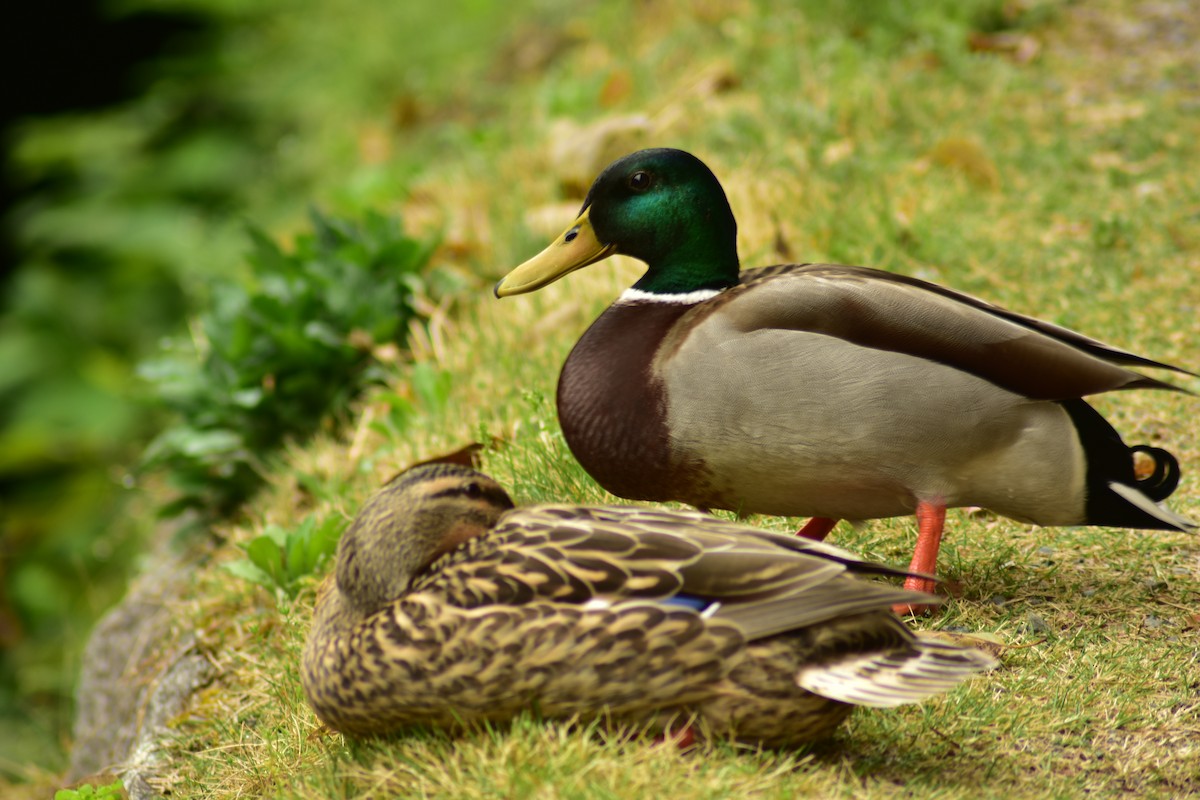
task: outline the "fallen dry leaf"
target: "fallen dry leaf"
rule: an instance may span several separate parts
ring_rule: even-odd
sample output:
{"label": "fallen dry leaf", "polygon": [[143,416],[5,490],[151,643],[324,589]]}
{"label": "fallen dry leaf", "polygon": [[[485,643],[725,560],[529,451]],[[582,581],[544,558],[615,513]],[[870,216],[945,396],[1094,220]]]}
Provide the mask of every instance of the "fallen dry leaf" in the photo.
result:
{"label": "fallen dry leaf", "polygon": [[960,172],[974,185],[990,190],[998,188],[1000,181],[999,171],[981,143],[973,139],[962,137],[948,137],[936,143],[927,156],[934,165]]}
{"label": "fallen dry leaf", "polygon": [[629,70],[622,69],[613,72],[605,82],[601,89],[599,99],[600,105],[606,108],[612,108],[628,98],[633,88],[633,79]]}
{"label": "fallen dry leaf", "polygon": [[968,48],[973,52],[986,52],[1001,55],[1016,63],[1023,64],[1032,61],[1041,52],[1041,43],[1029,34],[1007,31],[991,33],[972,32],[968,38]]}
{"label": "fallen dry leaf", "polygon": [[606,117],[583,127],[569,120],[559,120],[552,125],[550,153],[551,167],[559,178],[562,190],[569,196],[582,198],[598,173],[612,161],[644,146],[644,139],[651,129],[651,121],[645,114]]}
{"label": "fallen dry leaf", "polygon": [[831,165],[839,163],[852,155],[855,148],[853,141],[847,138],[842,138],[827,145],[822,152],[821,159],[822,164],[827,165]]}

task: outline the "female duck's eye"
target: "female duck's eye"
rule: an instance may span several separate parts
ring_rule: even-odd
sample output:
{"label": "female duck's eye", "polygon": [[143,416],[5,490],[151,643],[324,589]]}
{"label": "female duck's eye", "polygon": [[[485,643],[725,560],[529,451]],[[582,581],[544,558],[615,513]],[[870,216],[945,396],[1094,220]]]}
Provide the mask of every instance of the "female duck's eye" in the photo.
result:
{"label": "female duck's eye", "polygon": [[464,492],[467,497],[473,499],[477,499],[483,497],[483,491],[481,485],[475,482],[469,482],[464,488]]}
{"label": "female duck's eye", "polygon": [[649,173],[644,171],[637,171],[630,176],[628,180],[629,187],[635,191],[644,191],[650,187],[651,183],[651,177]]}

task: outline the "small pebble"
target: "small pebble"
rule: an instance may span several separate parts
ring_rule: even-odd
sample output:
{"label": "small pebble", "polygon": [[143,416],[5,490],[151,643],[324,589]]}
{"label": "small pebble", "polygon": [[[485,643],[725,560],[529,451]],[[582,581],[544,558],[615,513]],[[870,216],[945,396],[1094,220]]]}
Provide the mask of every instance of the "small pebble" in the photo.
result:
{"label": "small pebble", "polygon": [[1144,628],[1154,629],[1161,628],[1164,624],[1163,620],[1155,615],[1151,614],[1144,617],[1142,624]]}
{"label": "small pebble", "polygon": [[994,605],[1001,607],[1005,605],[1008,601],[1008,598],[998,594],[997,594],[990,597],[990,602]]}
{"label": "small pebble", "polygon": [[1084,597],[1091,597],[1095,595],[1099,590],[1095,587],[1088,587],[1083,589],[1081,593]]}
{"label": "small pebble", "polygon": [[1023,632],[1030,634],[1042,634],[1050,632],[1050,628],[1043,618],[1034,613],[1029,613],[1023,626]]}
{"label": "small pebble", "polygon": [[1055,551],[1052,547],[1048,546],[1040,546],[1036,552],[1040,555],[1049,556],[1054,555]]}
{"label": "small pebble", "polygon": [[1147,589],[1152,592],[1158,592],[1166,590],[1168,587],[1168,583],[1164,580],[1157,578],[1145,578],[1142,582]]}

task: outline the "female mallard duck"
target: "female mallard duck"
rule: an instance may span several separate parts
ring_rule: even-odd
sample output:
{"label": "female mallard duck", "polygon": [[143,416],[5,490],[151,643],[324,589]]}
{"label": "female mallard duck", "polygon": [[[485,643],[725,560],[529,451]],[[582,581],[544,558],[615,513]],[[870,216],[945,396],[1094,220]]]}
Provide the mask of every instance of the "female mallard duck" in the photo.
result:
{"label": "female mallard duck", "polygon": [[824,544],[758,530],[696,512],[673,512],[642,508],[548,505],[514,510],[508,495],[491,478],[464,467],[441,464],[414,468],[400,475],[365,504],[339,544],[336,568],[318,600],[303,658],[302,680],[309,702],[326,725],[350,735],[385,733],[410,725],[450,726],[507,719],[527,708],[546,716],[602,719],[663,730],[699,722],[700,729],[768,745],[789,745],[826,734],[857,705],[888,707],[936,695],[995,663],[977,650],[915,637],[888,609],[891,603],[934,598],[851,576],[858,573],[902,574]]}
{"label": "female mallard duck", "polygon": [[[735,221],[721,186],[708,167],[687,152],[656,148],[631,154],[606,168],[590,189],[578,219],[542,253],[513,270],[494,289],[499,298],[535,290],[577,269],[619,252],[646,262],[646,274],[599,317],[575,346],[563,367],[558,386],[558,414],[567,443],[586,471],[615,496],[758,513],[815,517],[801,533],[820,539],[842,518],[858,520],[916,513],[919,533],[910,572],[933,574],[947,507],[978,505],[1014,519],[1044,525],[1085,525],[1188,530],[1195,524],[1157,505],[1178,485],[1179,462],[1162,448],[1127,447],[1113,428],[1081,397],[1117,389],[1177,387],[1132,371],[1130,365],[1186,372],[924,281],[862,267],[821,264],[783,265],[739,272]],[[1154,473],[1140,480],[1134,475],[1134,451],[1153,458]],[[910,577],[905,586],[931,592],[930,581]]]}

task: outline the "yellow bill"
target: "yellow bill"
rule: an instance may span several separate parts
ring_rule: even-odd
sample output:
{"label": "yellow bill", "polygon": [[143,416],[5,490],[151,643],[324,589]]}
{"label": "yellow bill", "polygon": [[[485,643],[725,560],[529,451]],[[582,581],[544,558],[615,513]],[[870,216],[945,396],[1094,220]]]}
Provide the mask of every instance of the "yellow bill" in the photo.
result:
{"label": "yellow bill", "polygon": [[575,221],[569,228],[540,253],[514,269],[497,283],[494,289],[495,297],[503,297],[535,291],[578,269],[604,259],[615,252],[615,246],[601,244],[597,239],[589,218],[590,206]]}

